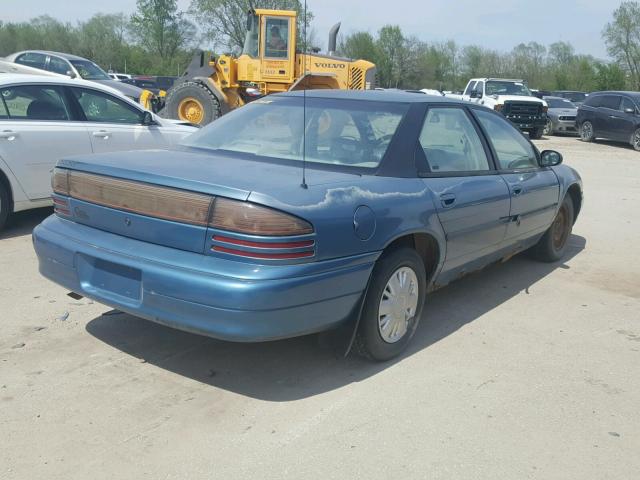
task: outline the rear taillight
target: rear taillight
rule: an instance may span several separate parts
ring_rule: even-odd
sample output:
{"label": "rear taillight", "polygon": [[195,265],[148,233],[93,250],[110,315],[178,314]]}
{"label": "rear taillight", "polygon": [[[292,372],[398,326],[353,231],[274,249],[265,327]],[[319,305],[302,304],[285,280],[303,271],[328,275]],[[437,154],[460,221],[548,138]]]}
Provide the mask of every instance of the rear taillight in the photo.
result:
{"label": "rear taillight", "polygon": [[68,216],[72,215],[71,214],[68,199],[59,197],[53,196],[54,209],[54,213],[61,215]]}
{"label": "rear taillight", "polygon": [[173,221],[205,226],[207,225],[212,196],[120,179],[110,177],[71,171],[69,175],[69,195],[73,198],[117,209]]}
{"label": "rear taillight", "polygon": [[250,203],[222,198],[216,198],[214,205],[210,226],[216,229],[252,235],[267,236],[295,236],[313,233],[313,227],[306,221],[291,215],[269,208]]}
{"label": "rear taillight", "polygon": [[54,168],[51,180],[52,188],[53,192],[60,195],[69,196],[69,184],[68,175],[69,171],[64,169]]}

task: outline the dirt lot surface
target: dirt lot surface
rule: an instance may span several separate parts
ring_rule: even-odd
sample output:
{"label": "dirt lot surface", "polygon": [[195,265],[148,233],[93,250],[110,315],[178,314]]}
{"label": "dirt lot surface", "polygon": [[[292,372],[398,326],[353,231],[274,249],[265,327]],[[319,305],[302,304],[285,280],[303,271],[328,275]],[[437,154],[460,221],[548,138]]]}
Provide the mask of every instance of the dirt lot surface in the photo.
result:
{"label": "dirt lot surface", "polygon": [[374,364],[352,357],[341,359],[319,346],[313,337],[256,345],[226,343],[176,331],[119,313],[85,299],[77,301],[66,296],[67,292],[39,276],[29,233],[50,211],[24,212],[0,238],[0,479],[212,479],[356,478],[505,479],[633,479],[640,470],[640,154],[626,147],[603,144],[586,145],[573,138],[554,137],[537,142],[543,148],[555,148],[582,174],[585,184],[585,204],[564,263],[548,265],[518,257],[460,281],[428,297],[425,316],[409,352],[393,363]]}

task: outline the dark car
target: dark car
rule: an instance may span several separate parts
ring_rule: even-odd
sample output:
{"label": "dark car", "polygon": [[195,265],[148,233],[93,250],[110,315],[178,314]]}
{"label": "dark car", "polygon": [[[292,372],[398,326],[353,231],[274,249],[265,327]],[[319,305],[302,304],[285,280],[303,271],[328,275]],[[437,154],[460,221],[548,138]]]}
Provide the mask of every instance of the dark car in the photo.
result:
{"label": "dark car", "polygon": [[168,91],[173,85],[177,79],[179,77],[173,76],[156,76],[155,81],[158,87],[162,90]]}
{"label": "dark car", "polygon": [[570,101],[577,106],[579,106],[584,103],[589,94],[585,92],[577,91],[554,91],[549,94],[552,96],[564,98]]}
{"label": "dark car", "polygon": [[640,151],[640,92],[597,92],[590,95],[585,102],[578,110],[576,123],[583,141],[590,142],[600,138],[632,144],[636,151]]}
{"label": "dark car", "polygon": [[135,86],[142,89],[148,90],[157,95],[158,95],[161,89],[155,81],[150,79],[142,78],[134,78],[130,79],[124,79],[120,82]]}
{"label": "dark car", "polygon": [[249,342],[282,339],[341,327],[345,343],[354,338],[357,351],[375,360],[385,360],[402,353],[416,330],[427,291],[529,248],[542,261],[560,261],[582,202],[582,183],[577,172],[563,164],[559,152],[539,150],[500,114],[481,106],[442,97],[398,92],[313,90],[268,96],[231,112],[190,137],[175,151],[126,152],[61,160],[53,174],[55,213],[34,230],[33,237],[41,273],[69,290],[137,316],[176,328],[228,340]]}

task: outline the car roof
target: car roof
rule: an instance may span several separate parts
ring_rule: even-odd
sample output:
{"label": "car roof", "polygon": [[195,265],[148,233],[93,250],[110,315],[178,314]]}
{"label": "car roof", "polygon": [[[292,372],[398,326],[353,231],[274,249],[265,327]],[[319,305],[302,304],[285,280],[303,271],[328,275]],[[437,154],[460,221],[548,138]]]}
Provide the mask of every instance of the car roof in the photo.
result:
{"label": "car roof", "polygon": [[69,60],[80,60],[91,61],[87,59],[79,56],[66,53],[53,51],[41,50],[24,50],[13,55],[20,55],[24,53],[37,53],[47,55],[53,55]]}
{"label": "car roof", "polygon": [[544,101],[545,100],[549,99],[550,100],[560,100],[569,102],[569,100],[564,97],[552,96],[546,96],[547,95],[543,96]]}
{"label": "car roof", "polygon": [[598,92],[593,92],[590,96],[609,94],[610,95],[624,95],[632,97],[636,99],[640,98],[640,92],[630,91],[600,91]]}
{"label": "car roof", "polygon": [[397,103],[451,103],[467,105],[470,103],[448,97],[435,96],[397,90],[339,90],[319,89],[317,90],[296,91],[274,94],[274,96],[281,97],[298,97],[305,96],[309,98],[338,99],[336,100],[358,100],[375,101]]}

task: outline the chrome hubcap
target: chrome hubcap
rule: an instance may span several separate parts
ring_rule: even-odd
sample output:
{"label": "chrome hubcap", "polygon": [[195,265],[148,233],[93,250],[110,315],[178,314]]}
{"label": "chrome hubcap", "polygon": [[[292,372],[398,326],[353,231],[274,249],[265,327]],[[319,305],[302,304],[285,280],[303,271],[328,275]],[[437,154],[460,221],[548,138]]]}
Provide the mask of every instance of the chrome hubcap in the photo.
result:
{"label": "chrome hubcap", "polygon": [[383,291],[378,310],[378,323],[380,335],[385,342],[390,343],[394,343],[402,339],[407,332],[411,321],[414,317],[416,313],[418,305],[419,291],[418,279],[414,271],[408,267],[401,267],[394,272],[389,279]]}
{"label": "chrome hubcap", "polygon": [[633,143],[636,150],[640,150],[640,130],[639,130],[635,132],[634,137]]}
{"label": "chrome hubcap", "polygon": [[548,120],[546,124],[545,128],[543,132],[546,135],[550,135],[552,131],[552,124],[551,120]]}
{"label": "chrome hubcap", "polygon": [[589,140],[591,139],[593,134],[593,130],[592,126],[589,122],[585,122],[582,126],[582,136],[583,140]]}

